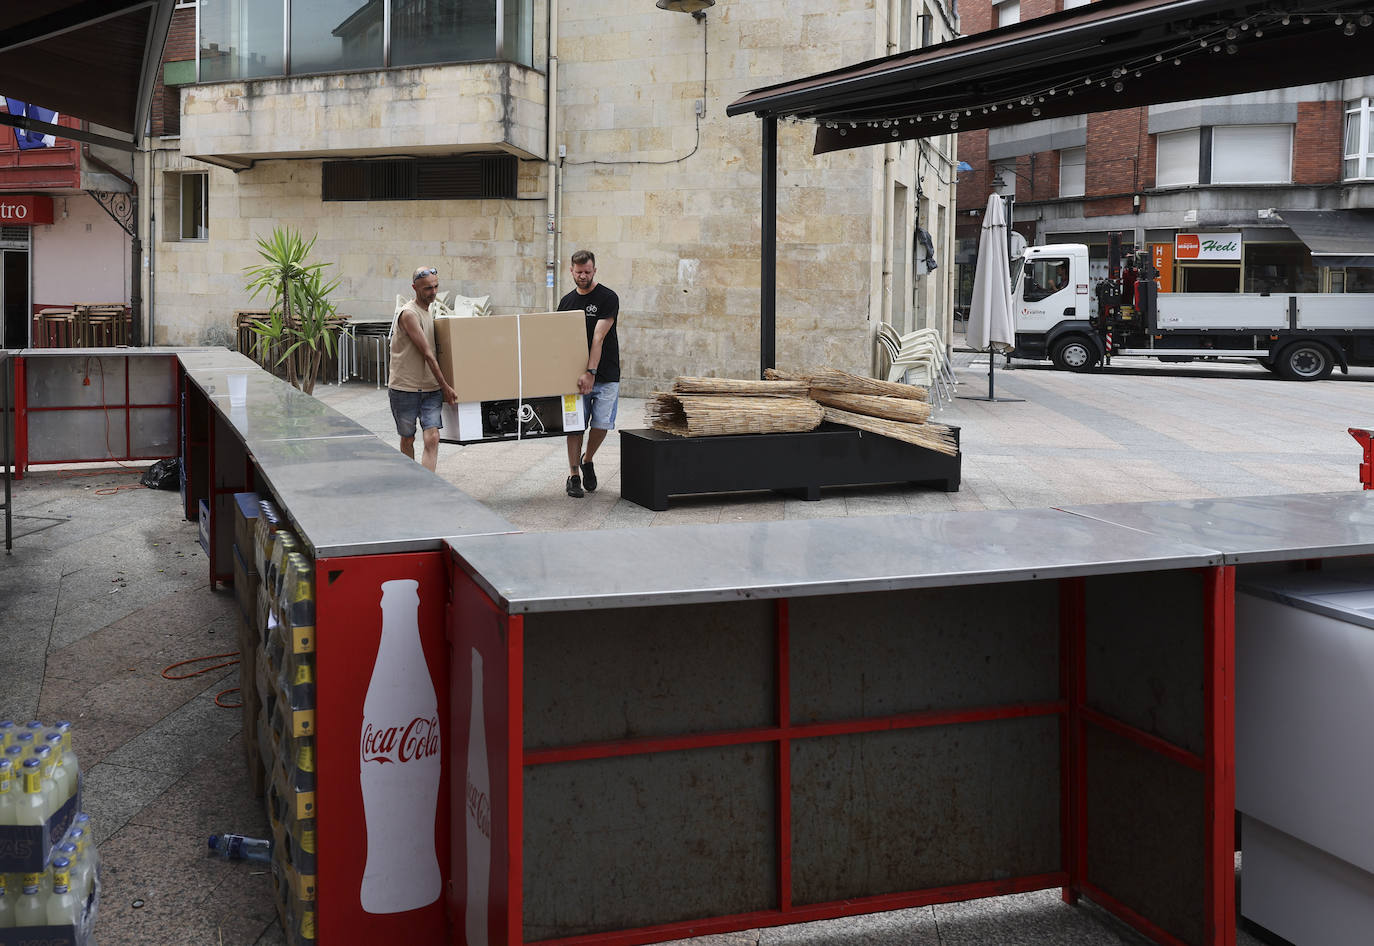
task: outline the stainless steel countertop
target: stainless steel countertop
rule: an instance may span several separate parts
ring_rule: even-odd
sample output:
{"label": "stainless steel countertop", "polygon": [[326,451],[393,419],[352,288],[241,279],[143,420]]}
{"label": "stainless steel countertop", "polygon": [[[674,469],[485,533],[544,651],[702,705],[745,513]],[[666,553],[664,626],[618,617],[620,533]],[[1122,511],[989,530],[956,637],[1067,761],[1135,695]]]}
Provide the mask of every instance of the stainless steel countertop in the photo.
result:
{"label": "stainless steel countertop", "polygon": [[394,447],[370,436],[283,440],[249,444],[262,475],[313,552],[319,558],[434,550],[442,548],[446,536],[517,532],[516,527],[474,499],[406,457]]}
{"label": "stainless steel countertop", "polygon": [[458,563],[509,613],[523,613],[879,591],[1219,565],[1219,552],[1048,508],[693,526],[449,539]]}
{"label": "stainless steel countertop", "polygon": [[31,348],[6,350],[8,354],[25,358],[50,357],[103,357],[126,356],[134,357],[149,356],[159,356],[164,357],[217,352],[237,354],[222,348],[129,347],[112,347],[94,348]]}
{"label": "stainless steel countertop", "polygon": [[1310,571],[1280,575],[1270,575],[1237,584],[1237,593],[1268,599],[1374,630],[1374,567],[1331,571]]}
{"label": "stainless steel countertop", "polygon": [[1127,503],[1063,507],[1064,512],[1219,551],[1227,565],[1369,553],[1374,546],[1374,491],[1353,490],[1348,492],[1297,494],[1147,503]]}

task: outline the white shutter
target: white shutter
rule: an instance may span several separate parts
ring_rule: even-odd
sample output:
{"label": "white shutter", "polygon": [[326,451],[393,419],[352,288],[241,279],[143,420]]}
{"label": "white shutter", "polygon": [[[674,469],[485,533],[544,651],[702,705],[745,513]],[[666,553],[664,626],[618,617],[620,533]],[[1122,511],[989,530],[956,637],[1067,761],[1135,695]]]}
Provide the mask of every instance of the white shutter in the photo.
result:
{"label": "white shutter", "polygon": [[1157,134],[1157,150],[1156,186],[1163,187],[1197,184],[1199,180],[1199,130],[1195,128],[1177,132]]}
{"label": "white shutter", "polygon": [[1233,125],[1215,127],[1213,131],[1212,183],[1219,184],[1254,183],[1291,183],[1292,125]]}

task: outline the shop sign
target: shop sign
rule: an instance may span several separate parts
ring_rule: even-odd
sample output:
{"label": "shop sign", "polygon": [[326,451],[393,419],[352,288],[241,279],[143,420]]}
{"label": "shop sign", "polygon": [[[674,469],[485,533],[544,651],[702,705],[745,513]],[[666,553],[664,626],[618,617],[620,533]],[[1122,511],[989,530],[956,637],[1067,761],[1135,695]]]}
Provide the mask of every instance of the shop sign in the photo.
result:
{"label": "shop sign", "polygon": [[1176,260],[1205,261],[1239,261],[1241,257],[1241,245],[1240,234],[1232,232],[1212,232],[1206,233],[1177,234],[1175,238],[1175,256]]}
{"label": "shop sign", "polygon": [[53,198],[42,195],[17,195],[13,196],[0,196],[0,226],[28,226],[52,224],[54,220]]}

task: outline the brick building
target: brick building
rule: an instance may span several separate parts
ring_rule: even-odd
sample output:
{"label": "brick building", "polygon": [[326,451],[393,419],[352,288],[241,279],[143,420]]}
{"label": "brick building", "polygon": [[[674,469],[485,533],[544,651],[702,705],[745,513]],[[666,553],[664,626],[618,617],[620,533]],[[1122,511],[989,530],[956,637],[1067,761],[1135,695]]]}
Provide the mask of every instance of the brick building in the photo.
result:
{"label": "brick building", "polygon": [[[697,0],[611,0],[593,5],[531,0],[389,1],[206,0],[178,5],[171,25],[142,173],[146,185],[151,341],[176,344],[232,344],[234,311],[254,306],[244,289],[243,268],[256,262],[255,240],[280,224],[318,235],[315,258],[334,264],[340,312],[387,320],[415,265],[433,262],[445,289],[489,298],[495,314],[544,310],[568,289],[567,257],[580,246],[597,252],[600,278],[622,297],[623,391],[641,395],[675,374],[750,377],[759,369],[760,129],[756,119],[725,117],[723,107],[749,89],[949,39],[958,32],[953,5],[939,0],[839,0],[820,10],[796,0],[721,3],[690,17],[677,9],[709,6]],[[811,127],[787,125],[779,132],[777,361],[794,366],[825,364],[866,372],[873,367],[875,325],[947,327],[953,294],[953,136],[819,157],[811,154]]]}
{"label": "brick building", "polygon": [[[1124,246],[1152,250],[1162,269],[1161,288],[1176,291],[1374,291],[1374,268],[1315,264],[1297,213],[1283,211],[1334,211],[1335,226],[1374,227],[1374,76],[1256,93],[1139,107],[960,133],[958,155],[970,168],[960,173],[957,206],[961,300],[967,302],[977,244],[979,215],[991,190],[1014,198],[1014,228],[1032,244],[1083,243],[1090,247],[1095,277],[1105,274],[1108,234],[1121,233]],[[963,33],[972,34],[1081,5],[1070,0],[974,0],[960,4]],[[1174,258],[1175,239],[1179,234],[1218,235],[1239,248],[1209,258]]]}

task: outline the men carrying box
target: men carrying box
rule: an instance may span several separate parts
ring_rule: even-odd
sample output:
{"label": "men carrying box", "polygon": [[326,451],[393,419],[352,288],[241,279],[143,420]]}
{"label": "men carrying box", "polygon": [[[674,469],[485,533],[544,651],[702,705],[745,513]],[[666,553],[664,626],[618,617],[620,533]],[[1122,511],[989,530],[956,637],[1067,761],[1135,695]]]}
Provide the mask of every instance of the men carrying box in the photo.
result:
{"label": "men carrying box", "polygon": [[592,459],[609,431],[613,429],[618,405],[618,385],[620,374],[618,339],[616,332],[619,304],[616,292],[596,282],[595,255],[588,250],[579,250],[572,255],[570,271],[576,287],[560,300],[557,311],[583,310],[585,314],[588,350],[587,367],[577,380],[577,390],[586,402],[589,432],[583,453],[583,431],[567,434],[567,446],[570,474],[566,482],[567,496],[581,499],[587,491],[596,491],[598,483]]}
{"label": "men carrying box", "polygon": [[429,309],[437,294],[439,281],[436,268],[423,267],[416,270],[413,277],[414,298],[404,306],[398,315],[390,343],[389,386],[390,405],[400,439],[400,451],[411,459],[415,458],[414,444],[417,422],[423,431],[422,465],[431,471],[436,470],[442,403],[457,403],[457,391],[445,381],[435,354],[434,321]]}

